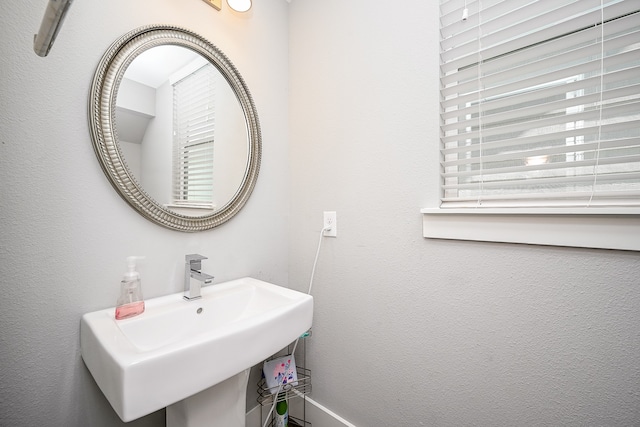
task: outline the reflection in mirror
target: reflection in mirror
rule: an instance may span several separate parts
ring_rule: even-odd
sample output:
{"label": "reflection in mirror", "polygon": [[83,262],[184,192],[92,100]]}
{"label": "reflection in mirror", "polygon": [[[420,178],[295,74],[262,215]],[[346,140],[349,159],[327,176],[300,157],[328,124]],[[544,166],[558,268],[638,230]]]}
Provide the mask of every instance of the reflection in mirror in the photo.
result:
{"label": "reflection in mirror", "polygon": [[119,87],[116,104],[116,126],[120,148],[130,173],[155,202],[176,213],[188,216],[202,216],[211,214],[228,204],[233,198],[242,184],[248,164],[249,148],[248,132],[242,107],[230,85],[217,68],[201,55],[188,48],[172,45],[161,45],[149,49],[135,58],[127,68]]}
{"label": "reflection in mirror", "polygon": [[189,30],[167,25],[151,25],[134,29],[117,39],[101,58],[93,78],[88,109],[91,138],[98,161],[107,178],[121,197],[140,214],[154,223],[177,231],[194,232],[208,230],[229,221],[243,208],[255,187],[261,163],[261,133],[256,109],[246,84],[238,71],[228,58],[209,41]]}

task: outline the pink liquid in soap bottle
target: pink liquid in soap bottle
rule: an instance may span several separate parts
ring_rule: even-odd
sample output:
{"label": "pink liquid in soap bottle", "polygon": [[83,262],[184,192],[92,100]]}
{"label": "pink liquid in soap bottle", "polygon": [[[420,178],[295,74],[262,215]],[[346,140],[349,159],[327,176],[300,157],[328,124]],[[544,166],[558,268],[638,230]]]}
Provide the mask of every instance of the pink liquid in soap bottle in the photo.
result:
{"label": "pink liquid in soap bottle", "polygon": [[115,313],[115,317],[117,320],[126,319],[140,314],[144,312],[145,308],[144,301],[135,302],[116,307]]}
{"label": "pink liquid in soap bottle", "polygon": [[116,304],[115,317],[118,320],[129,318],[140,314],[144,312],[145,306],[142,294],[140,276],[136,270],[135,261],[142,257],[127,257],[128,270],[125,274],[121,283],[121,292]]}

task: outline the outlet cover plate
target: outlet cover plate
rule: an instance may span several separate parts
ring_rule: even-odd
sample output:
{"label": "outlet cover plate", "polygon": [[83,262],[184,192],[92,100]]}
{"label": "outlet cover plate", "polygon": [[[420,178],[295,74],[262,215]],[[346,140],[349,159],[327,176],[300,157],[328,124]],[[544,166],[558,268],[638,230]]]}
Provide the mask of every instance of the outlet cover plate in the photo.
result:
{"label": "outlet cover plate", "polygon": [[331,226],[330,230],[324,230],[324,236],[331,237],[337,237],[337,215],[335,211],[326,211],[322,213],[324,218],[323,224],[323,228],[326,228],[327,226]]}

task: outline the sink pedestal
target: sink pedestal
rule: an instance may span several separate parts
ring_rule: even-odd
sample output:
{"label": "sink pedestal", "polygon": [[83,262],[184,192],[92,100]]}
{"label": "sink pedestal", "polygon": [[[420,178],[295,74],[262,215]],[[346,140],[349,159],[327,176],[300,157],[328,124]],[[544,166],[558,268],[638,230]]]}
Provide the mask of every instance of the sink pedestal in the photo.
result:
{"label": "sink pedestal", "polygon": [[246,369],[240,373],[214,386],[167,407],[166,412],[166,427],[208,427],[212,426],[245,427],[247,386],[250,369]]}

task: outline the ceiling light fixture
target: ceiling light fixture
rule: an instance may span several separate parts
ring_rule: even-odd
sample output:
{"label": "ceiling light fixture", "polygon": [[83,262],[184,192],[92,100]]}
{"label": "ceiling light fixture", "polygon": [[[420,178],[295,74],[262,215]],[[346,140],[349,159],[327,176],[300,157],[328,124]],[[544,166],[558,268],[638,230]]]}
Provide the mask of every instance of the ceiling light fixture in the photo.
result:
{"label": "ceiling light fixture", "polygon": [[248,11],[251,7],[252,5],[252,1],[250,0],[227,0],[228,5],[234,10],[238,12],[244,12]]}

